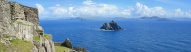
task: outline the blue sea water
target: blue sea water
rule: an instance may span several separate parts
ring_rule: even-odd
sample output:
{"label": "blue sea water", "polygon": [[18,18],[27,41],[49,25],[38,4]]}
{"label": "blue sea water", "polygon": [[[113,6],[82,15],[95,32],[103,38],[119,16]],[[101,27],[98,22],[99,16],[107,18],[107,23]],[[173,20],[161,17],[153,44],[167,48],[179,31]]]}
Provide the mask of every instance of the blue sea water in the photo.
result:
{"label": "blue sea water", "polygon": [[191,52],[191,21],[140,21],[118,20],[114,20],[125,30],[113,31],[103,31],[99,29],[104,23],[112,21],[110,20],[65,20],[41,20],[40,23],[43,28],[44,28],[45,32],[53,35],[53,41],[56,42],[62,42],[67,38],[69,38],[73,45],[76,46],[80,46],[84,47],[90,52]]}

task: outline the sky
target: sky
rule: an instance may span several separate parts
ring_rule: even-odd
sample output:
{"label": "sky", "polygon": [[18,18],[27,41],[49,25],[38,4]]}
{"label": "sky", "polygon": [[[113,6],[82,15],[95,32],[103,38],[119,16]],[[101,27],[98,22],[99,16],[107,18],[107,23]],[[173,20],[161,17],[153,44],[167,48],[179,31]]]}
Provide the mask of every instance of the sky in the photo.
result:
{"label": "sky", "polygon": [[20,3],[24,5],[29,6],[36,8],[38,8],[39,14],[39,18],[43,20],[44,19],[66,19],[79,17],[88,18],[112,18],[116,17],[131,18],[149,17],[156,16],[164,18],[191,18],[191,0],[10,0],[8,1],[12,1]]}

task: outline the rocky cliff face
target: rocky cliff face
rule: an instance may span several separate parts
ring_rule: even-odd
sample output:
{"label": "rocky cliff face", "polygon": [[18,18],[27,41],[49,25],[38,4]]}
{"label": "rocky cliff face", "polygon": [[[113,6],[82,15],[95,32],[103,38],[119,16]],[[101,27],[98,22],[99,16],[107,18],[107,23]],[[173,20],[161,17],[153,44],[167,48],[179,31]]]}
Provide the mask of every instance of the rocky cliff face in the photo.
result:
{"label": "rocky cliff face", "polygon": [[[29,42],[31,42],[33,44],[33,48],[29,51],[34,52],[54,52],[55,48],[54,50],[54,44],[52,40],[52,36],[50,35],[46,35],[44,34],[44,30],[42,28],[39,24],[38,11],[38,9],[22,5],[15,2],[9,2],[6,0],[0,0],[0,43],[2,43],[4,45],[8,46],[12,44],[11,41],[11,40],[20,39],[18,40],[23,40]],[[4,51],[13,52],[17,50],[11,50],[7,49]],[[5,37],[9,37],[10,38],[5,38]]]}

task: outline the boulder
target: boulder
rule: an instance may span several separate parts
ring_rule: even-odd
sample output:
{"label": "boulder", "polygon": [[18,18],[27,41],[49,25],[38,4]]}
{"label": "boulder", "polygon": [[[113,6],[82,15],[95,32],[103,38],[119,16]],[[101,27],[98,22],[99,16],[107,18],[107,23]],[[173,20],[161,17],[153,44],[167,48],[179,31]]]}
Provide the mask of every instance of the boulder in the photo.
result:
{"label": "boulder", "polygon": [[122,29],[117,23],[112,20],[110,23],[104,23],[102,27],[100,27],[100,29],[107,30],[122,30]]}
{"label": "boulder", "polygon": [[74,47],[74,50],[78,52],[89,52],[83,47]]}
{"label": "boulder", "polygon": [[65,42],[64,42],[60,45],[63,46],[73,49],[73,48],[72,44],[68,38],[66,38]]}

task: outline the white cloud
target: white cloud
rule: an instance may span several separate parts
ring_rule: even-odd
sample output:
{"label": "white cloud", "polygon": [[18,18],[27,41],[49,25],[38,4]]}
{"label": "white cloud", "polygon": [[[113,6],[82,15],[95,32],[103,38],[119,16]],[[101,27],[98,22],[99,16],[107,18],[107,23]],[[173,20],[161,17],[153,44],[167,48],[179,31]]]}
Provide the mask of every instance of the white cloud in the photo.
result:
{"label": "white cloud", "polygon": [[71,17],[88,17],[86,16],[91,17],[113,17],[117,16],[115,17],[122,16],[129,16],[130,14],[130,10],[118,9],[120,8],[115,5],[100,3],[96,3],[90,0],[85,0],[87,1],[82,2],[82,5],[74,7],[73,6],[67,7],[62,6],[59,4],[57,4],[54,6],[49,7],[50,13],[51,13],[56,16],[59,17],[64,17],[62,18]]}
{"label": "white cloud", "polygon": [[90,0],[87,0],[85,1],[81,4],[88,5],[93,5],[97,3],[94,3],[94,2]]}
{"label": "white cloud", "polygon": [[36,6],[38,10],[39,14],[47,14],[47,13],[42,5],[38,4],[36,4]]}
{"label": "white cloud", "polygon": [[186,12],[182,12],[181,9],[176,9],[174,13],[173,14],[174,17],[191,17],[191,13],[190,10]]}
{"label": "white cloud", "polygon": [[83,2],[82,1],[81,5],[73,6],[68,6],[68,7],[60,5],[61,4],[57,4],[53,6],[47,7],[46,11],[43,6],[39,4],[36,4],[37,8],[39,9],[39,13],[42,14],[47,14],[45,15],[50,17],[49,18],[57,19],[61,18],[65,19],[66,18],[85,17],[126,17],[130,18],[128,17],[133,17],[133,18],[135,17],[150,16],[148,17],[152,16],[167,17],[165,18],[174,17],[190,17],[191,19],[191,10],[184,12],[180,10],[182,9],[177,9],[174,11],[168,11],[164,9],[165,8],[159,6],[153,7],[148,7],[148,6],[141,3],[137,2],[135,7],[130,6],[124,9],[112,4],[98,3],[94,2],[90,0],[87,0]]}
{"label": "white cloud", "polygon": [[150,8],[147,6],[138,2],[136,4],[137,9],[136,7],[136,14],[139,14],[141,16],[163,16],[167,13],[163,8],[158,6],[156,7]]}
{"label": "white cloud", "polygon": [[164,9],[164,8],[159,6],[155,7],[152,7],[152,8],[138,2],[136,4],[137,9],[136,7],[135,14],[138,15],[140,16],[138,17],[143,16],[150,16],[148,17],[155,16],[163,17],[166,18],[164,17],[169,18],[176,17],[174,18],[185,17],[190,17],[191,19],[191,15],[190,11],[182,12],[181,9],[177,9],[174,11],[168,11]]}
{"label": "white cloud", "polygon": [[60,6],[60,4],[56,4],[56,6]]}

